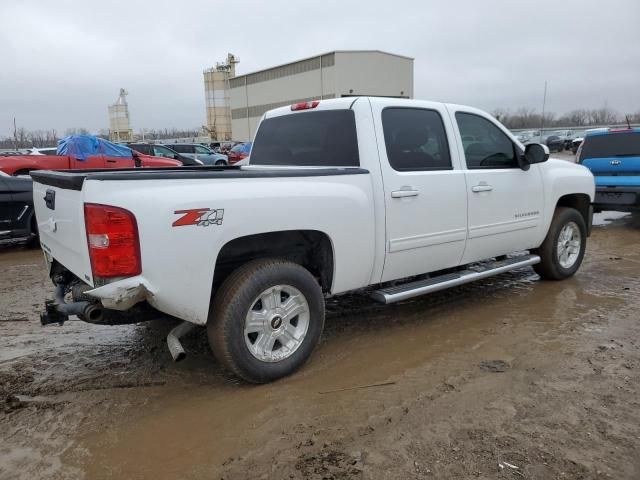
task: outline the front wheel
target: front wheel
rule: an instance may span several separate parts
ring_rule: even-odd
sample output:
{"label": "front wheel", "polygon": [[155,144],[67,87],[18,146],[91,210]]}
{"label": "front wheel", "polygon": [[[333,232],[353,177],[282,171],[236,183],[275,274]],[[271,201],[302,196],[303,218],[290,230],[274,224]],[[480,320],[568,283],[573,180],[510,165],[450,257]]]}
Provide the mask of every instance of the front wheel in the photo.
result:
{"label": "front wheel", "polygon": [[249,262],[231,274],[222,284],[213,301],[207,328],[209,341],[215,357],[227,368],[246,381],[254,383],[265,383],[291,374],[307,361],[319,340],[324,326],[324,301],[321,288],[311,273],[301,266],[292,262],[276,259],[262,259]]}
{"label": "front wheel", "polygon": [[226,161],[222,160],[219,160],[215,162],[215,165],[218,166],[225,166],[227,165]]}
{"label": "front wheel", "polygon": [[534,270],[544,279],[561,280],[574,275],[581,265],[585,253],[587,233],[586,225],[583,217],[577,210],[567,207],[558,207],[555,212],[547,235],[542,245],[532,252],[540,256],[541,262],[534,266]]}

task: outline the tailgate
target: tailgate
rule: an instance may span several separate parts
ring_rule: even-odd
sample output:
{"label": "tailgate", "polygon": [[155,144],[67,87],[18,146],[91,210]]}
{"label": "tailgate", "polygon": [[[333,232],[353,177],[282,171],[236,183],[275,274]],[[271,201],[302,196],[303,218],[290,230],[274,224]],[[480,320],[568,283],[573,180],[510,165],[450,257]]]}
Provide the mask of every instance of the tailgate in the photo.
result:
{"label": "tailgate", "polygon": [[595,176],[601,175],[606,176],[636,176],[640,175],[640,156],[620,156],[618,157],[588,158],[583,160],[582,164],[590,169]]}
{"label": "tailgate", "polygon": [[34,204],[41,244],[48,261],[54,259],[81,279],[92,285],[93,281],[85,231],[84,216],[84,196],[81,188],[70,188],[63,185],[54,185],[47,181],[46,172],[32,172],[34,180],[33,186]]}

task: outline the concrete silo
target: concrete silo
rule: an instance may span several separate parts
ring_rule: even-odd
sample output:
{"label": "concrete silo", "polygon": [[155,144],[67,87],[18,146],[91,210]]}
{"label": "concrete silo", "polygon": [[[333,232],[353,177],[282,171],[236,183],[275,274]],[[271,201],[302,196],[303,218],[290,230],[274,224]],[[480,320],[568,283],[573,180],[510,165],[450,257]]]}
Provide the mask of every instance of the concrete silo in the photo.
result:
{"label": "concrete silo", "polygon": [[128,94],[125,89],[121,88],[117,101],[108,107],[109,115],[109,140],[115,142],[123,142],[132,141],[133,132],[130,126],[130,119],[126,97]]}
{"label": "concrete silo", "polygon": [[212,141],[225,141],[232,140],[231,119],[231,111],[229,97],[229,79],[235,77],[235,64],[239,63],[239,59],[232,54],[228,54],[226,62],[217,63],[216,66],[203,71],[204,78],[206,110],[207,129]]}

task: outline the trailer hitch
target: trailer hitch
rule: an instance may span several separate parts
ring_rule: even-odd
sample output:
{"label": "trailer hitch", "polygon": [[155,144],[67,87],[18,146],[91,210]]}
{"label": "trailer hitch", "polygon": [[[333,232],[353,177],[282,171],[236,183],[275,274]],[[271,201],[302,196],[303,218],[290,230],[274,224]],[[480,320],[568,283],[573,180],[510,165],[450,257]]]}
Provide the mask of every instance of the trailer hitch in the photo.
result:
{"label": "trailer hitch", "polygon": [[45,326],[48,325],[58,323],[61,327],[67,319],[68,321],[68,315],[63,314],[58,311],[57,306],[55,300],[45,300],[45,310],[40,313],[40,317],[41,325]]}

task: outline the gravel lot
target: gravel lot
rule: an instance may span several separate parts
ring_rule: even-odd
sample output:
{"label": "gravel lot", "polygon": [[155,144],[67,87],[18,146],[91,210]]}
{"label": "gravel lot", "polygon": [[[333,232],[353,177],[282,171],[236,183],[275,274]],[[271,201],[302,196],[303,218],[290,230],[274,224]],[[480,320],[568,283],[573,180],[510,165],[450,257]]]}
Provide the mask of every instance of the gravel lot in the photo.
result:
{"label": "gravel lot", "polygon": [[558,283],[540,282],[531,268],[393,306],[381,306],[361,297],[349,296],[329,302],[326,335],[309,363],[296,375],[269,385],[251,387],[227,376],[214,361],[201,330],[184,340],[190,356],[182,363],[172,364],[163,338],[173,325],[163,321],[120,327],[100,327],[77,322],[43,328],[37,314],[52,288],[45,274],[40,252],[14,243],[0,248],[0,479],[128,479],[363,478],[419,478],[640,479],[640,217],[599,214],[582,268],[574,278]]}

